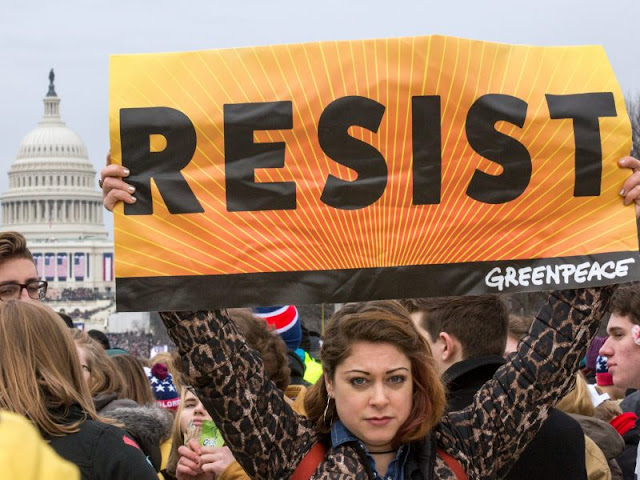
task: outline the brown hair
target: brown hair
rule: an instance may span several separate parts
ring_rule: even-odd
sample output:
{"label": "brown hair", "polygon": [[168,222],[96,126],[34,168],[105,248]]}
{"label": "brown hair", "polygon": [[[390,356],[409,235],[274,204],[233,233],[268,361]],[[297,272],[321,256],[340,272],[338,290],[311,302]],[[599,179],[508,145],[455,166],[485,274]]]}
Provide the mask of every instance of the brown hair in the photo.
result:
{"label": "brown hair", "polygon": [[122,397],[133,400],[140,405],[151,405],[155,404],[155,398],[151,389],[150,383],[139,360],[135,357],[129,354],[122,354],[110,357],[114,364],[120,372],[123,383]]}
{"label": "brown hair", "polygon": [[528,333],[531,325],[533,321],[533,318],[514,314],[509,314],[508,319],[508,334],[515,339],[519,341]]}
{"label": "brown hair", "polygon": [[562,398],[555,407],[567,413],[577,414],[592,417],[594,414],[594,407],[588,389],[587,383],[582,373],[578,372],[576,375],[575,387],[563,398]]}
{"label": "brown hair", "polygon": [[20,258],[28,259],[33,262],[33,258],[31,253],[27,246],[26,238],[21,234],[17,232],[4,232],[0,234],[0,263],[9,260]]}
{"label": "brown hair", "polygon": [[249,310],[243,309],[229,309],[228,313],[240,332],[244,337],[250,347],[257,351],[263,361],[265,369],[270,378],[280,390],[284,391],[290,383],[290,376],[291,372],[288,364],[287,347],[283,339],[263,320],[253,315]]}
{"label": "brown hair", "polygon": [[116,393],[119,398],[126,398],[122,396],[124,382],[119,371],[105,351],[101,344],[92,338],[85,332],[76,329],[72,329],[72,334],[76,345],[84,350],[90,374],[88,382],[89,390],[92,396],[104,393]]}
{"label": "brown hair", "polygon": [[[44,433],[55,437],[77,432],[79,425],[87,419],[99,419],[94,408],[69,329],[55,312],[42,304],[12,300],[0,303],[0,408],[20,414],[28,418]],[[79,405],[87,417],[70,423],[65,422],[72,405]]]}
{"label": "brown hair", "polygon": [[165,470],[175,476],[177,465],[181,455],[177,452],[179,447],[184,444],[184,435],[181,431],[181,417],[185,404],[187,392],[191,393],[197,397],[195,390],[191,387],[184,385],[180,395],[180,402],[173,423],[171,437],[171,446]]}
{"label": "brown hair", "polygon": [[460,341],[465,359],[488,355],[497,355],[502,356],[506,347],[507,335],[508,315],[506,307],[499,297],[492,295],[482,295],[480,296],[467,296],[440,298],[425,298],[405,300],[403,304],[411,313],[418,312],[422,314],[420,326],[428,332],[433,342],[437,340],[442,331],[453,335]]}
{"label": "brown hair", "polygon": [[[360,304],[348,304],[333,315],[326,327],[321,353],[324,372],[330,379],[334,379],[336,368],[351,355],[351,345],[356,342],[368,342],[393,345],[409,358],[412,366],[413,388],[412,407],[408,418],[398,431],[394,440],[396,444],[407,443],[421,438],[439,422],[445,410],[445,389],[441,381],[428,344],[413,324],[406,309],[398,301],[376,301]],[[312,420],[320,432],[327,433],[332,426],[325,423],[324,411],[327,407],[326,418],[333,419],[337,418],[336,402],[328,402],[328,395],[325,381],[318,381],[307,392],[304,403],[308,418]]]}
{"label": "brown hair", "polygon": [[612,297],[610,305],[610,311],[620,316],[626,316],[635,324],[640,324],[640,283],[637,283],[618,288]]}

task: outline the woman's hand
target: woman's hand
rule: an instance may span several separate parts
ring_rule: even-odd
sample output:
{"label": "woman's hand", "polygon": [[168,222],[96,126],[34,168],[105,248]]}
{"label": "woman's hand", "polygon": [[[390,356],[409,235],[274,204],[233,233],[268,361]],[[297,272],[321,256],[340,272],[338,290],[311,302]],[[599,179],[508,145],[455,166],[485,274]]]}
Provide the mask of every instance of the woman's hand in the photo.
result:
{"label": "woman's hand", "polygon": [[176,467],[176,476],[177,480],[215,480],[216,474],[202,471],[200,458],[201,448],[196,440],[191,440],[187,446],[179,446],[178,451],[180,458]]}
{"label": "woman's hand", "polygon": [[200,446],[196,440],[190,440],[187,446],[181,446],[177,449],[180,456],[176,469],[176,476],[178,480],[215,480],[231,463],[235,462],[235,458],[228,447],[214,447]]}
{"label": "woman's hand", "polygon": [[618,161],[621,167],[630,169],[632,172],[623,184],[620,194],[623,198],[624,204],[628,205],[634,202],[635,206],[636,218],[640,218],[640,160],[630,156],[627,156]]}
{"label": "woman's hand", "polygon": [[133,195],[136,188],[121,180],[129,175],[129,170],[119,165],[111,164],[111,157],[109,152],[106,159],[107,165],[101,171],[101,176],[100,185],[102,189],[103,197],[103,205],[107,210],[112,211],[117,202],[122,201],[129,204],[135,203],[136,199]]}
{"label": "woman's hand", "polygon": [[220,474],[232,463],[236,461],[232,453],[228,447],[209,447],[203,446],[201,448],[200,463],[202,471],[208,473],[210,472],[215,474],[214,479]]}

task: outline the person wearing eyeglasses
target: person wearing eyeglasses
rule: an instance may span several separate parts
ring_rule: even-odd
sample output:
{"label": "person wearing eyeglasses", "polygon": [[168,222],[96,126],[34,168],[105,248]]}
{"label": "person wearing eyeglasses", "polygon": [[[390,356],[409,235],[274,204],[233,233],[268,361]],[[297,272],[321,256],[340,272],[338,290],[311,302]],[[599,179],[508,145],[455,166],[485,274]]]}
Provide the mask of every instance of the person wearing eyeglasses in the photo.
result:
{"label": "person wearing eyeglasses", "polygon": [[25,301],[39,301],[45,299],[48,283],[39,279],[36,267],[31,253],[26,244],[26,240],[23,235],[17,232],[2,232],[0,236],[0,301],[4,302],[14,299],[19,299]]}

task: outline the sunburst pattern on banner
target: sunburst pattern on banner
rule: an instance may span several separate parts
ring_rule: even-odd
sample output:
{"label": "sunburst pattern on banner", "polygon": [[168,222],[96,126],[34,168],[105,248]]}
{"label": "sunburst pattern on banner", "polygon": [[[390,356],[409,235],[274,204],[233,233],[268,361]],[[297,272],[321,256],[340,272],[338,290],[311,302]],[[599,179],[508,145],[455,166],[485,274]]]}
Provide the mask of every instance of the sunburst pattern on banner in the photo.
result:
{"label": "sunburst pattern on banner", "polygon": [[[119,278],[134,277],[324,270],[556,257],[637,250],[633,208],[623,208],[618,192],[627,173],[616,167],[616,161],[630,150],[630,129],[623,98],[605,54],[601,47],[532,47],[507,45],[434,36],[383,40],[331,42],[165,54],[125,55],[110,58],[110,117],[113,161],[120,162],[119,113],[121,108],[166,106],[179,110],[190,118],[197,132],[197,152],[182,172],[205,212],[201,214],[170,215],[156,186],[152,186],[154,215],[126,216],[118,206],[115,219],[116,273]],[[225,200],[223,106],[227,103],[291,101],[293,106],[293,130],[255,131],[255,142],[286,142],[285,167],[256,170],[256,182],[296,182],[297,210],[246,212],[227,212]],[[317,125],[324,108],[338,98],[355,95],[370,98],[385,106],[385,113],[377,134],[356,126],[349,134],[375,147],[386,158],[389,175],[386,190],[378,201],[365,209],[347,211],[332,208],[319,201],[328,175],[355,181],[357,173],[329,159],[318,145]],[[515,200],[499,205],[482,204],[465,193],[476,168],[497,176],[502,167],[474,153],[465,135],[465,118],[473,102],[488,92],[511,95],[528,102],[527,119],[522,129],[502,121],[495,128],[521,142],[530,152],[534,172],[527,190]],[[603,155],[602,195],[598,197],[573,197],[575,149],[572,120],[550,120],[545,94],[563,95],[592,92],[614,92],[618,117],[600,118]],[[412,205],[412,96],[440,95],[442,104],[442,182],[440,205]]]}

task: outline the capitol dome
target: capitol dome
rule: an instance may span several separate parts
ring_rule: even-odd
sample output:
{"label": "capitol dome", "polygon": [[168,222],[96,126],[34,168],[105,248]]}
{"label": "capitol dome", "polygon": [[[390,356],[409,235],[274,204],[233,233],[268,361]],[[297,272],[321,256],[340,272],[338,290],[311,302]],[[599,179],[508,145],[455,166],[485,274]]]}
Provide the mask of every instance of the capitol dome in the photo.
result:
{"label": "capitol dome", "polygon": [[73,131],[65,126],[59,115],[51,118],[44,118],[39,124],[39,126],[27,134],[23,139],[19,147],[17,157],[18,160],[28,158],[53,158],[63,156],[70,158],[78,158],[87,161],[87,153],[85,145],[77,134]]}
{"label": "capitol dome", "polygon": [[51,71],[49,89],[44,99],[44,114],[37,127],[26,135],[21,141],[16,158],[9,171],[9,190],[0,196],[3,224],[1,229],[21,231],[28,239],[42,240],[52,238],[108,238],[104,225],[101,192],[97,189],[95,180],[96,172],[89,160],[86,147],[80,137],[72,130],[66,126],[60,115],[60,100],[55,91],[53,70]]}

